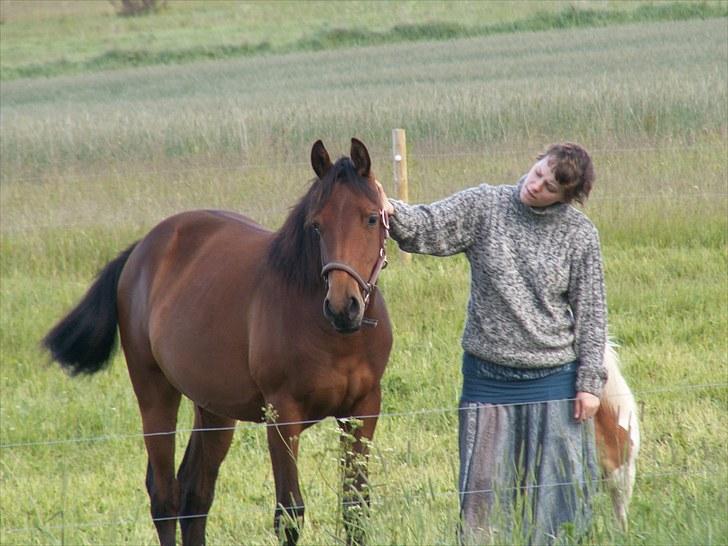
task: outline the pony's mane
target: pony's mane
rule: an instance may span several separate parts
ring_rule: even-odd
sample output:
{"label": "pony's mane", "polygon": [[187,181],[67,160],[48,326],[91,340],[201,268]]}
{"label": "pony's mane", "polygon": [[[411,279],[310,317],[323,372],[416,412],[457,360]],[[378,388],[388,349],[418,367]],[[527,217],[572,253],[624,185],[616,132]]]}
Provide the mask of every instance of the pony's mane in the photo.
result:
{"label": "pony's mane", "polygon": [[301,291],[311,291],[323,286],[323,280],[320,273],[322,267],[319,241],[310,221],[323,207],[331,196],[335,183],[343,183],[377,203],[379,199],[377,192],[368,184],[368,180],[360,176],[350,158],[344,157],[338,159],[322,179],[314,179],[307,192],[292,209],[282,226],[275,235],[268,252],[267,261],[271,268],[278,272],[288,284]]}

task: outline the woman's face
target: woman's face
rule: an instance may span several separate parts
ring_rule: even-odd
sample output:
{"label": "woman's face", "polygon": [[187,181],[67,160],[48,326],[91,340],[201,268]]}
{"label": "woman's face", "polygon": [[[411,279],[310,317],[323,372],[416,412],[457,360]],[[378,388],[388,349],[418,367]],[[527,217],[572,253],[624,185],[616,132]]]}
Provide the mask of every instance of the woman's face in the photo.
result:
{"label": "woman's face", "polygon": [[549,157],[546,156],[534,164],[527,175],[525,182],[521,188],[520,195],[520,199],[524,204],[534,207],[545,207],[563,201],[564,197],[564,191],[555,180],[551,168],[548,163]]}

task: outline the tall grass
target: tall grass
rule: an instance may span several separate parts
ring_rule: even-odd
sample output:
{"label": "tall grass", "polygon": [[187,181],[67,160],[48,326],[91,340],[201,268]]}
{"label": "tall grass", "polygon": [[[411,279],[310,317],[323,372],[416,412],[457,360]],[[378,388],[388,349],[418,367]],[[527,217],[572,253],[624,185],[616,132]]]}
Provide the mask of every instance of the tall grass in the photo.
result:
{"label": "tall grass", "polygon": [[598,147],[619,147],[621,143],[685,145],[710,136],[721,138],[726,130],[728,52],[725,19],[499,36],[439,43],[412,44],[203,64],[34,81],[7,82],[3,87],[2,179],[69,174],[75,177],[90,169],[93,175],[147,165],[178,168],[186,163],[238,165],[300,160],[302,153],[316,138],[342,143],[355,133],[382,154],[389,149],[389,130],[400,125],[406,128],[415,152],[525,149],[554,138],[570,138]]}
{"label": "tall grass", "polygon": [[[643,445],[629,533],[617,532],[604,496],[600,496],[592,541],[601,544],[727,544],[725,446],[728,397],[725,381],[728,294],[726,290],[728,214],[727,32],[724,19],[503,35],[448,42],[377,47],[93,75],[2,84],[0,166],[0,544],[153,544],[156,540],[144,487],[145,455],[138,412],[122,358],[96,377],[69,380],[39,351],[38,340],[83,292],[99,267],[164,216],[189,207],[217,207],[238,210],[275,229],[313,175],[306,157],[315,138],[323,138],[333,153],[344,153],[352,133],[368,143],[379,177],[391,191],[389,140],[392,127],[407,128],[412,201],[430,201],[480,181],[513,183],[547,142],[569,138],[581,141],[594,152],[598,183],[586,210],[600,230],[605,260],[611,334],[620,342],[625,373],[642,408]],[[393,262],[380,279],[395,327],[395,348],[383,380],[384,402],[372,459],[373,509],[369,527],[372,544],[454,544],[457,515],[457,401],[460,389],[459,348],[469,282],[466,260],[416,257],[407,266],[390,247]],[[271,528],[274,496],[263,427],[242,424],[223,468],[208,528],[210,544],[275,544]],[[300,471],[308,515],[301,544],[338,544],[343,535],[339,516],[338,437],[334,423],[327,420],[302,434]],[[178,427],[184,430],[192,424],[189,404],[183,404]],[[190,432],[182,431],[177,438],[178,461]]]}

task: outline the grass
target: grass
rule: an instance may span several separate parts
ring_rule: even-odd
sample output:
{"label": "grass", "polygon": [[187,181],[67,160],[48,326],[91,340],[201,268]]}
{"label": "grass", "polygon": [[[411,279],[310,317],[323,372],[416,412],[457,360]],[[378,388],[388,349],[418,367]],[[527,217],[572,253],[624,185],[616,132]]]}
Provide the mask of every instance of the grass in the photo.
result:
{"label": "grass", "polygon": [[[369,144],[376,172],[389,189],[390,129],[401,125],[408,130],[411,200],[427,202],[481,181],[513,183],[547,142],[569,138],[583,142],[593,152],[599,181],[586,210],[600,230],[605,260],[611,333],[620,343],[625,372],[642,408],[643,443],[629,533],[616,532],[604,498],[600,498],[592,541],[601,544],[728,544],[726,464],[728,397],[725,382],[728,325],[727,258],[728,37],[724,18],[534,32],[276,56],[2,83],[0,158],[0,544],[155,544],[143,479],[146,462],[136,405],[122,358],[97,377],[69,380],[38,350],[38,339],[83,292],[99,267],[166,215],[191,207],[218,207],[238,210],[275,229],[313,174],[306,159],[312,142],[321,136],[335,155],[344,151],[352,132]],[[460,346],[469,279],[466,260],[416,257],[406,266],[391,247],[392,263],[380,279],[395,327],[395,348],[383,381],[384,403],[371,462],[374,506],[370,526],[372,544],[455,544],[458,404]],[[262,426],[241,424],[222,470],[208,530],[210,544],[272,544],[272,478]],[[338,438],[330,419],[307,431],[302,438],[300,470],[308,516],[301,544],[337,544],[342,535],[338,509]],[[178,426],[186,430],[192,423],[189,404],[183,404]],[[178,460],[190,433],[178,434]]]}
{"label": "grass", "polygon": [[[598,541],[636,544],[681,543],[721,544],[727,530],[716,509],[726,500],[725,489],[716,478],[726,468],[721,447],[726,439],[720,423],[725,416],[726,388],[690,390],[689,385],[708,382],[723,358],[719,332],[725,329],[725,294],[720,278],[725,265],[716,249],[691,247],[665,252],[648,244],[635,250],[650,264],[648,277],[635,283],[634,255],[605,247],[613,332],[621,340],[626,372],[642,406],[643,448],[629,539],[615,534],[606,510],[600,514]],[[143,485],[144,452],[140,437],[137,413],[122,360],[117,359],[110,371],[94,378],[70,381],[54,368],[38,367],[43,358],[32,351],[28,359],[4,339],[3,348],[18,355],[21,361],[12,363],[13,374],[3,373],[3,392],[13,392],[10,408],[5,398],[3,421],[3,443],[112,436],[104,440],[3,450],[5,544],[58,542],[63,534],[69,543],[153,543],[153,534],[146,515]],[[416,258],[408,269],[397,262],[382,280],[396,327],[396,348],[384,381],[384,412],[391,414],[432,409],[432,414],[382,417],[376,440],[373,467],[375,509],[371,524],[374,544],[419,543],[451,543],[457,509],[454,487],[456,474],[456,403],[459,387],[457,338],[461,329],[468,273],[463,259],[441,260]],[[263,430],[242,424],[222,473],[218,497],[210,523],[210,542],[233,543],[243,535],[256,544],[272,543],[268,531],[272,491]],[[337,524],[336,433],[332,422],[323,423],[303,434],[301,473],[309,512],[304,544],[329,543]],[[43,318],[58,315],[59,293],[19,278],[3,299],[3,317],[26,316],[29,324],[17,326],[35,340],[43,332]],[[682,331],[684,315],[698,316],[709,341]],[[673,270],[676,260],[692,264],[689,275],[677,284]],[[70,287],[69,301],[84,289],[82,283],[56,281],[54,285]],[[179,420],[182,430],[191,424],[188,406]],[[639,334],[633,335],[634,317],[640,319]],[[689,520],[698,520],[699,526],[682,527]],[[187,434],[182,433],[178,445],[182,451]]]}
{"label": "grass", "polygon": [[728,7],[723,1],[666,3],[583,1],[576,5],[567,1],[534,2],[389,2],[384,10],[371,1],[341,2],[246,2],[217,1],[213,3],[170,1],[165,10],[143,17],[117,17],[110,4],[86,2],[44,2],[44,10],[21,2],[4,0],[2,4],[3,48],[0,77],[4,80],[32,77],[42,77],[127,67],[222,59],[245,56],[427,40],[446,40],[503,33],[597,26],[637,22],[700,19],[728,16]]}
{"label": "grass", "polygon": [[330,144],[347,141],[354,132],[381,155],[388,152],[391,128],[406,127],[413,155],[461,151],[491,153],[532,149],[555,135],[601,148],[621,148],[623,142],[679,146],[722,137],[726,116],[726,20],[709,20],[524,34],[325,52],[115,72],[41,80],[22,80],[3,84],[2,179],[84,178],[86,172],[94,179],[116,173],[167,170],[174,172],[204,166],[235,168],[287,161],[306,164],[300,151],[320,137]]}

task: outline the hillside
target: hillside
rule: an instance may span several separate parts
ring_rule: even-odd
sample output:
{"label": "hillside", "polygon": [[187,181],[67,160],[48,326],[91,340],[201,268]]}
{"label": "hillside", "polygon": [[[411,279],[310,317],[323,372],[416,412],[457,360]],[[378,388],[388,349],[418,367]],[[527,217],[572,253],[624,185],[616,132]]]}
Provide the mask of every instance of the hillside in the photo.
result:
{"label": "hillside", "polygon": [[38,77],[141,66],[285,53],[296,51],[326,50],[350,46],[430,40],[442,40],[505,33],[579,27],[592,27],[639,22],[702,19],[728,15],[728,4],[724,1],[666,3],[662,2],[585,0],[577,3],[572,1],[404,2],[349,1],[315,2],[278,1],[274,2],[192,1],[168,0],[159,11],[141,16],[123,17],[117,14],[111,2],[49,0],[42,2],[2,0],[0,4],[1,32],[0,79],[5,80],[27,77]]}

